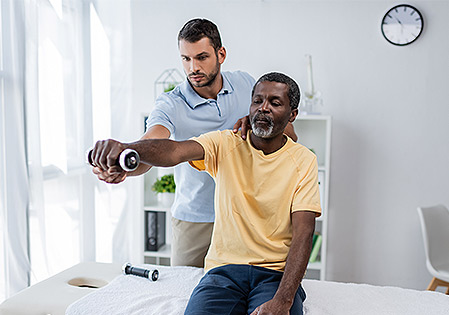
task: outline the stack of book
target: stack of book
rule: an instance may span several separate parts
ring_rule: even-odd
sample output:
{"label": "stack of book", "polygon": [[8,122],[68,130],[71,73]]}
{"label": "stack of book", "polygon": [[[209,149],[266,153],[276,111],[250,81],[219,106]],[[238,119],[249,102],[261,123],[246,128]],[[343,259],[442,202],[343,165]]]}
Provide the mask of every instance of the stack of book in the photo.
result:
{"label": "stack of book", "polygon": [[313,239],[312,248],[309,260],[310,263],[316,262],[320,249],[322,241],[322,237],[321,234],[317,233],[315,233],[313,237]]}

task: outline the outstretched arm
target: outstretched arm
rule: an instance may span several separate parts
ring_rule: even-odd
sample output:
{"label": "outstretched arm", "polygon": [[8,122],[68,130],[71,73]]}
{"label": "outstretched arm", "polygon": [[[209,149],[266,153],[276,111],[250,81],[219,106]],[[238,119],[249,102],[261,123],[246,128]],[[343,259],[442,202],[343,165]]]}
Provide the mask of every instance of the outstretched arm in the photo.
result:
{"label": "outstretched arm", "polygon": [[145,139],[147,140],[142,140],[129,144],[127,148],[136,150],[139,154],[142,162],[148,165],[166,167],[174,166],[183,162],[189,161],[200,160],[204,159],[204,155],[205,153],[203,147],[197,142],[193,140],[179,141],[175,141],[167,139]]}
{"label": "outstretched arm", "polygon": [[294,301],[296,291],[297,291],[306,270],[311,250],[315,223],[315,213],[310,211],[297,211],[292,214],[292,241],[290,250],[287,259],[284,274],[275,296],[270,300],[256,308],[252,314],[274,314],[285,315],[289,314]]}
{"label": "outstretched arm", "polygon": [[204,158],[204,149],[198,142],[191,140],[178,142],[167,139],[146,139],[128,144],[119,142],[115,140],[109,139],[110,140],[98,141],[96,144],[91,155],[93,163],[100,168],[110,170],[112,174],[115,172],[124,172],[116,163],[120,153],[126,149],[131,149],[136,150],[139,154],[141,162],[150,166],[158,166],[167,167],[176,165],[183,162],[194,160],[200,160]]}

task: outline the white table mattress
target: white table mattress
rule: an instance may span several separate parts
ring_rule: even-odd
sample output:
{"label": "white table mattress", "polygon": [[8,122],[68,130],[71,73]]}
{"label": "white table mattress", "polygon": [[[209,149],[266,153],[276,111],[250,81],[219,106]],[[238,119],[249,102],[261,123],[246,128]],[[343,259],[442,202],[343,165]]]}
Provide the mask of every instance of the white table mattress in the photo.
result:
{"label": "white table mattress", "polygon": [[[167,267],[146,265],[147,268],[157,268],[160,272],[160,278],[155,283],[141,277],[120,275],[108,285],[84,297],[70,305],[66,311],[66,315],[103,315],[125,314],[129,315],[146,314],[156,314],[179,315],[183,313],[191,293],[204,273],[202,269],[187,267]],[[390,287],[383,287],[361,284],[351,284],[325,281],[303,280],[303,286],[307,295],[304,307],[305,314],[314,315],[349,315],[353,314],[374,315],[415,315],[438,315],[449,314],[449,296],[438,292],[420,291]]]}
{"label": "white table mattress", "polygon": [[87,262],[78,264],[55,275],[45,280],[23,290],[0,304],[0,315],[49,315],[63,315],[66,309],[70,304],[84,296],[99,289],[84,286],[86,285],[100,287],[109,283],[121,274],[121,264]]}

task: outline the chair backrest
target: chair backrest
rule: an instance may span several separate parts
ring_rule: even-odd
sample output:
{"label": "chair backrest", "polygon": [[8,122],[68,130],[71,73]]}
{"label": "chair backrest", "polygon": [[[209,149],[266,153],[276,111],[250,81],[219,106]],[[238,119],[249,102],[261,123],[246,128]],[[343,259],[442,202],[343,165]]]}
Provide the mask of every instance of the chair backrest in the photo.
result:
{"label": "chair backrest", "polygon": [[449,263],[449,211],[443,204],[430,207],[418,207],[418,213],[420,218],[426,255],[427,263],[431,265],[434,269],[438,270],[438,266]]}

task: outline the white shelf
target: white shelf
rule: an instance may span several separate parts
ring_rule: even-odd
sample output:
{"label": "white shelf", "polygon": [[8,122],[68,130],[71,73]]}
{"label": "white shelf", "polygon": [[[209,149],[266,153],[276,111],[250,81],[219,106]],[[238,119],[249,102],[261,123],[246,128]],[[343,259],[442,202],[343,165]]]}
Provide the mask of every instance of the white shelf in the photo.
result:
{"label": "white shelf", "polygon": [[315,261],[317,262],[310,263],[308,264],[307,269],[314,270],[320,270],[322,269],[322,265],[321,261]]}
{"label": "white shelf", "polygon": [[315,231],[321,234],[322,238],[321,246],[319,252],[320,261],[308,264],[307,270],[312,271],[308,275],[314,279],[326,280],[326,258],[328,233],[329,189],[331,134],[331,117],[326,115],[299,115],[293,123],[294,128],[297,135],[299,143],[313,150],[317,157],[318,167],[318,171],[322,173],[320,179],[324,181],[324,186],[320,186],[322,209],[322,215],[316,219],[316,224]]}
{"label": "white shelf", "polygon": [[170,211],[170,207],[163,206],[157,205],[147,205],[142,209],[145,211],[155,211],[164,212],[168,212]]}
{"label": "white shelf", "polygon": [[330,119],[330,116],[328,115],[320,115],[314,114],[312,115],[297,115],[296,120],[325,120],[323,121]]}
{"label": "white shelf", "polygon": [[145,257],[159,257],[170,258],[171,254],[171,248],[170,244],[166,244],[162,246],[161,247],[158,251],[145,251],[144,254]]}

